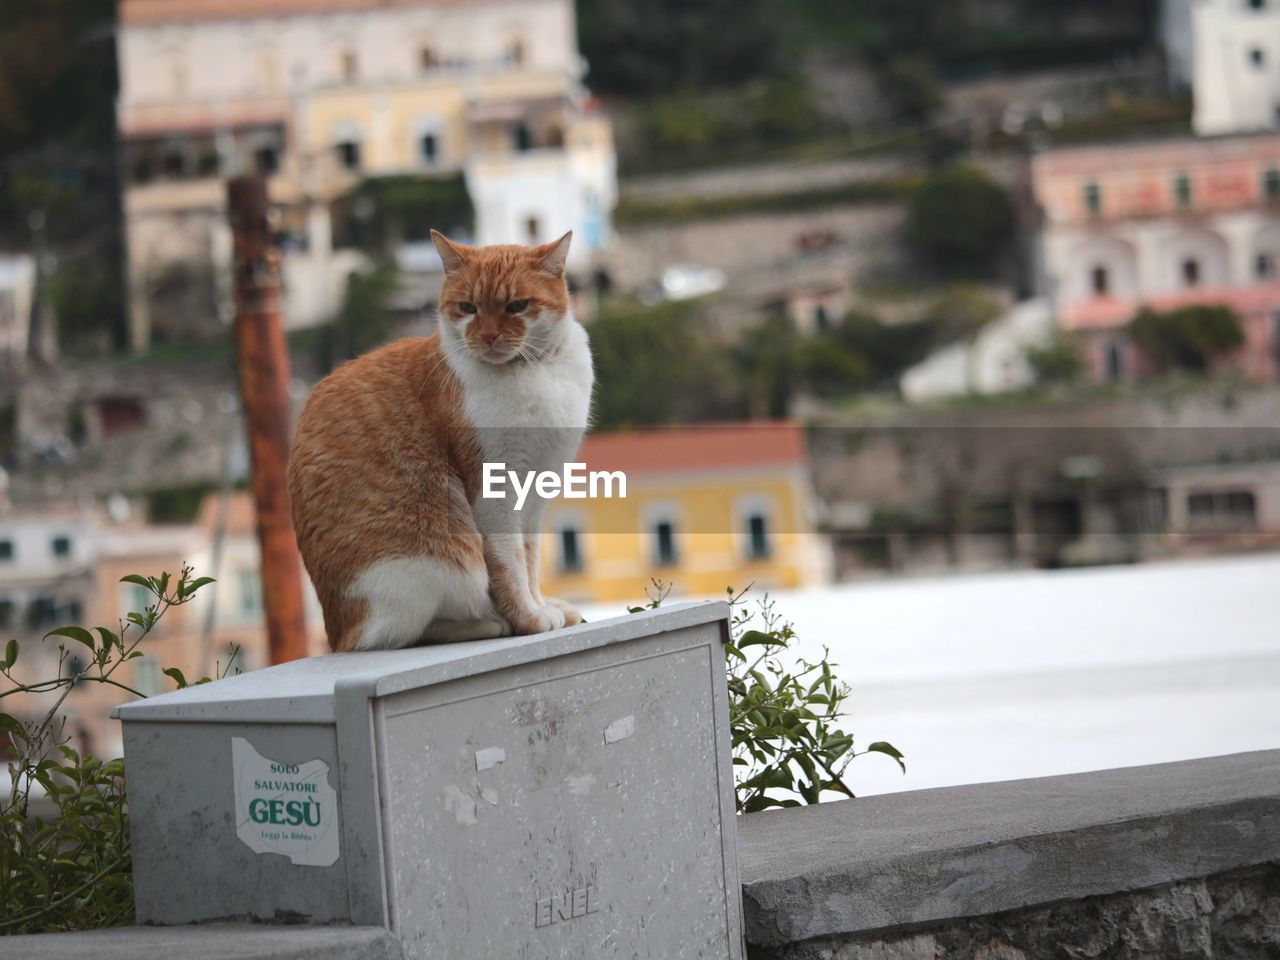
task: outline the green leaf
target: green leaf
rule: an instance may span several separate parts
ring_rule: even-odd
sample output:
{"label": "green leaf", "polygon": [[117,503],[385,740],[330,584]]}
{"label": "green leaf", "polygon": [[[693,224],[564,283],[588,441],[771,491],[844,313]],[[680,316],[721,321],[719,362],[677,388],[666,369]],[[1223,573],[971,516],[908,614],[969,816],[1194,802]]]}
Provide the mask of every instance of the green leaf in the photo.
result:
{"label": "green leaf", "polygon": [[737,645],[740,649],[756,645],[761,645],[771,647],[781,645],[776,636],[756,630],[745,631],[739,639]]}
{"label": "green leaf", "polygon": [[0,713],[0,729],[13,735],[25,738],[26,731],[22,723],[12,716],[6,713]]}
{"label": "green leaf", "polygon": [[153,590],[153,583],[148,579],[136,574],[132,574],[121,578],[120,583],[131,583],[142,587],[150,591]]}
{"label": "green leaf", "polygon": [[88,647],[90,651],[96,650],[96,644],[91,632],[81,627],[71,626],[55,628],[44,635],[44,639],[54,635],[78,641]]}
{"label": "green leaf", "polygon": [[18,658],[20,649],[16,639],[11,638],[7,643],[5,648],[4,665],[6,669],[13,666],[16,662]]}
{"label": "green leaf", "polygon": [[895,759],[905,775],[906,769],[904,759],[904,755],[889,743],[884,741],[878,741],[871,744],[867,747],[867,752],[875,752],[887,755]]}
{"label": "green leaf", "polygon": [[123,650],[123,645],[118,635],[112,631],[104,627],[96,627],[96,631],[101,638],[103,650],[108,651],[114,646]]}
{"label": "green leaf", "polygon": [[181,670],[175,667],[163,669],[162,673],[168,676],[174,680],[178,689],[183,689],[187,687],[188,683],[184,675]]}
{"label": "green leaf", "polygon": [[215,578],[209,577],[200,577],[193,581],[188,585],[186,593],[189,596],[206,585],[216,582]]}

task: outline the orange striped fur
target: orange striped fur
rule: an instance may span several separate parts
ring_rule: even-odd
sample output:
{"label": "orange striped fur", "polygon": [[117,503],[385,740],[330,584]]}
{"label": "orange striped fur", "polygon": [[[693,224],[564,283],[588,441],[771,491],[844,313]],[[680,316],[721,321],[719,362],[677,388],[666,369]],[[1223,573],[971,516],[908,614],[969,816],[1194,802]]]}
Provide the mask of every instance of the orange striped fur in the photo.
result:
{"label": "orange striped fur", "polygon": [[434,336],[397,341],[345,365],[316,386],[299,421],[289,465],[289,492],[298,544],[322,606],[330,645],[339,652],[539,632],[581,620],[566,603],[542,597],[538,583],[537,547],[542,510],[538,505],[516,514],[509,503],[479,498],[482,462],[498,459],[532,469],[559,469],[576,454],[587,420],[593,376],[585,331],[571,316],[563,269],[570,238],[540,247],[464,247],[433,233],[447,273],[440,301],[440,329]]}

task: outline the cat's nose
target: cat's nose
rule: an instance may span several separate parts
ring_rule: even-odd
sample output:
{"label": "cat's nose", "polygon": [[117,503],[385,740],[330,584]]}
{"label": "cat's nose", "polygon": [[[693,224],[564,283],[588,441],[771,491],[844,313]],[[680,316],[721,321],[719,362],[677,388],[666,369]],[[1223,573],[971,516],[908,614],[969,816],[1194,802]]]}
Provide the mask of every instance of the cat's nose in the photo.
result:
{"label": "cat's nose", "polygon": [[486,346],[492,346],[493,344],[498,338],[500,334],[496,329],[491,331],[482,331],[479,336]]}

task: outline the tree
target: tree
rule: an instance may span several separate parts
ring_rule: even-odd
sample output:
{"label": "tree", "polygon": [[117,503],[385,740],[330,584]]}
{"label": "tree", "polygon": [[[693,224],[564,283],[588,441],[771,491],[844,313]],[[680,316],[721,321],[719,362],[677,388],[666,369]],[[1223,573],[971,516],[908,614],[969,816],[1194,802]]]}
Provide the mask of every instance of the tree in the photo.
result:
{"label": "tree", "polygon": [[370,351],[387,342],[391,333],[391,318],[389,302],[396,288],[397,272],[391,260],[382,259],[376,262],[371,270],[349,275],[342,305],[332,325],[331,360],[339,363]]}
{"label": "tree", "polygon": [[1071,340],[1058,336],[1045,345],[1029,347],[1026,352],[1026,358],[1034,373],[1037,382],[1042,384],[1067,383],[1077,380],[1085,371],[1085,361],[1077,345]]}
{"label": "tree", "polygon": [[1214,359],[1245,344],[1245,336],[1239,316],[1229,306],[1200,304],[1163,312],[1143,308],[1129,324],[1130,337],[1160,370],[1176,368],[1198,372],[1206,372]]}
{"label": "tree", "polygon": [[593,409],[593,424],[602,429],[743,416],[744,408],[738,386],[729,368],[729,353],[711,342],[698,330],[698,319],[692,303],[665,303],[653,308],[625,308],[602,311],[589,326],[597,383]]}
{"label": "tree", "polygon": [[931,176],[912,197],[908,207],[906,230],[907,241],[914,251],[947,277],[982,279],[994,276],[1013,237],[1016,220],[1015,204],[1009,192],[981,171],[967,167],[956,167]]}
{"label": "tree", "polygon": [[905,119],[927,121],[931,115],[943,105],[945,98],[932,63],[928,58],[912,56],[893,59],[880,73],[880,82],[885,91],[893,99],[896,113]]}
{"label": "tree", "polygon": [[780,58],[782,33],[774,5],[766,0],[633,0],[578,0],[580,45],[590,68],[588,82],[597,92],[642,95],[734,85],[772,72]]}

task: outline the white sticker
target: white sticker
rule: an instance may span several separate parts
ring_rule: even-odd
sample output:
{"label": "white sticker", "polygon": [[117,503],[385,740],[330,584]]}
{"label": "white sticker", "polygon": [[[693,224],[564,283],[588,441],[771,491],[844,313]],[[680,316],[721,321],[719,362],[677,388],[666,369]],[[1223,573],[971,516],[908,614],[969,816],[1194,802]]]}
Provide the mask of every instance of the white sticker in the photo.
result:
{"label": "white sticker", "polygon": [[631,737],[635,732],[635,719],[633,715],[628,715],[613,722],[606,728],[604,736],[606,744],[612,744]]}
{"label": "white sticker", "polygon": [[505,762],[505,752],[503,748],[494,747],[475,751],[475,760],[477,771],[483,771],[494,767]]}
{"label": "white sticker", "polygon": [[339,858],[339,838],[336,791],[328,782],[329,764],[317,759],[301,764],[284,764],[263,757],[245,738],[233,737],[232,742],[237,834],[242,841],[257,853],[273,853],[287,855],[294,865],[330,866]]}

